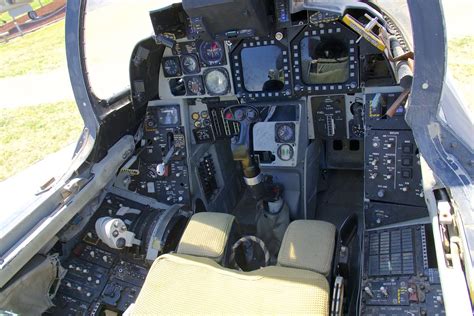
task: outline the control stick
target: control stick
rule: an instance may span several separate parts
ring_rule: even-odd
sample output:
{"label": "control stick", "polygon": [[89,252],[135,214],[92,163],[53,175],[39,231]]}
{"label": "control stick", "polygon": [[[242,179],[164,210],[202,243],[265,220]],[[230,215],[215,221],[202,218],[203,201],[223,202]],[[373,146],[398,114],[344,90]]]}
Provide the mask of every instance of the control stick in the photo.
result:
{"label": "control stick", "polygon": [[262,174],[258,164],[252,153],[251,130],[253,124],[260,121],[259,112],[255,107],[248,105],[245,106],[239,105],[229,107],[224,110],[224,116],[226,120],[232,121],[240,123],[240,134],[232,139],[231,147],[234,160],[240,162],[242,166],[244,176],[244,180],[257,202],[256,217],[257,236],[264,241],[271,255],[275,258],[277,254],[286,229],[289,224],[289,209],[282,197],[282,187],[272,182],[271,177],[266,177]]}

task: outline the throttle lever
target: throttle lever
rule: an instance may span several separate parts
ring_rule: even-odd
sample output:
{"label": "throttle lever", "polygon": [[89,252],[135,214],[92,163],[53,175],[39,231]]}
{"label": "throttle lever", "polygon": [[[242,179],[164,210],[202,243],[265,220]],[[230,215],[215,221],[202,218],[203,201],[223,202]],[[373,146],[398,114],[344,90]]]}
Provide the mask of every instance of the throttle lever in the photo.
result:
{"label": "throttle lever", "polygon": [[167,167],[175,151],[175,145],[171,146],[161,163],[157,165],[156,171],[159,176],[167,176],[168,174],[168,169]]}

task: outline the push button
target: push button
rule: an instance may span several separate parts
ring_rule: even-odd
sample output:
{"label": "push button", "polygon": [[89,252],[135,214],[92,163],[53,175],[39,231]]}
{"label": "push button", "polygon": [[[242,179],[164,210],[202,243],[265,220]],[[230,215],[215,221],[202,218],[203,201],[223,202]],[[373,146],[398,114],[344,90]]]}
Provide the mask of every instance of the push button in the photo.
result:
{"label": "push button", "polygon": [[411,144],[403,144],[402,147],[402,152],[406,154],[412,154],[413,152],[413,145]]}
{"label": "push button", "polygon": [[404,157],[403,159],[402,157],[402,166],[412,166],[413,162],[412,158],[408,157]]}
{"label": "push button", "polygon": [[401,174],[402,174],[402,178],[407,179],[413,178],[412,177],[412,170],[410,169],[402,169]]}

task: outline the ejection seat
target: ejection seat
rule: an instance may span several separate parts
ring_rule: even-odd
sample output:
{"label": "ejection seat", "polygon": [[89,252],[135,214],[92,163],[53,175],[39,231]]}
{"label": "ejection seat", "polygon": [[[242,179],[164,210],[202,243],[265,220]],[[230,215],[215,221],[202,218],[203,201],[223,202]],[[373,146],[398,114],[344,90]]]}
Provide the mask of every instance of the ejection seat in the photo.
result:
{"label": "ejection seat", "polygon": [[244,272],[226,268],[220,265],[225,251],[229,248],[228,241],[234,217],[225,213],[196,213],[191,219],[181,239],[176,253],[163,255],[156,259],[151,268],[135,304],[130,307],[125,314],[132,315],[173,314],[303,314],[329,315],[330,288],[326,277],[330,274],[335,242],[336,229],[333,225],[325,222],[308,220],[300,220],[292,222],[286,231],[278,257],[277,266],[269,266],[250,272]]}

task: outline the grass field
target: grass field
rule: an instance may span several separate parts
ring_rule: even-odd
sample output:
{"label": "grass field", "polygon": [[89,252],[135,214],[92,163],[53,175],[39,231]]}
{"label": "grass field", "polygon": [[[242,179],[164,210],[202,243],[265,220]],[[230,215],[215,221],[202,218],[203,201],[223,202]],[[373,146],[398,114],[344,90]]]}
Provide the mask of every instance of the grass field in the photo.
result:
{"label": "grass field", "polygon": [[11,109],[0,109],[0,181],[1,181],[22,170],[42,159],[47,155],[56,152],[72,142],[77,140],[83,127],[83,122],[78,112],[75,102],[58,102],[60,103],[23,107]]}
{"label": "grass field", "polygon": [[[34,0],[31,4],[31,5],[34,11],[35,10],[39,9],[42,6],[40,5],[44,6],[54,1],[52,0]],[[0,21],[7,23],[13,20],[13,18],[6,12],[1,14],[0,15]]]}
{"label": "grass field", "polygon": [[448,46],[448,63],[450,72],[459,84],[458,87],[463,94],[471,110],[474,111],[474,36],[467,36],[449,41]]}
{"label": "grass field", "polygon": [[64,20],[48,26],[38,31],[30,33],[4,44],[0,44],[0,78],[10,77],[34,73],[41,73],[50,71],[61,67],[65,67],[66,63],[65,43],[65,22]]}

